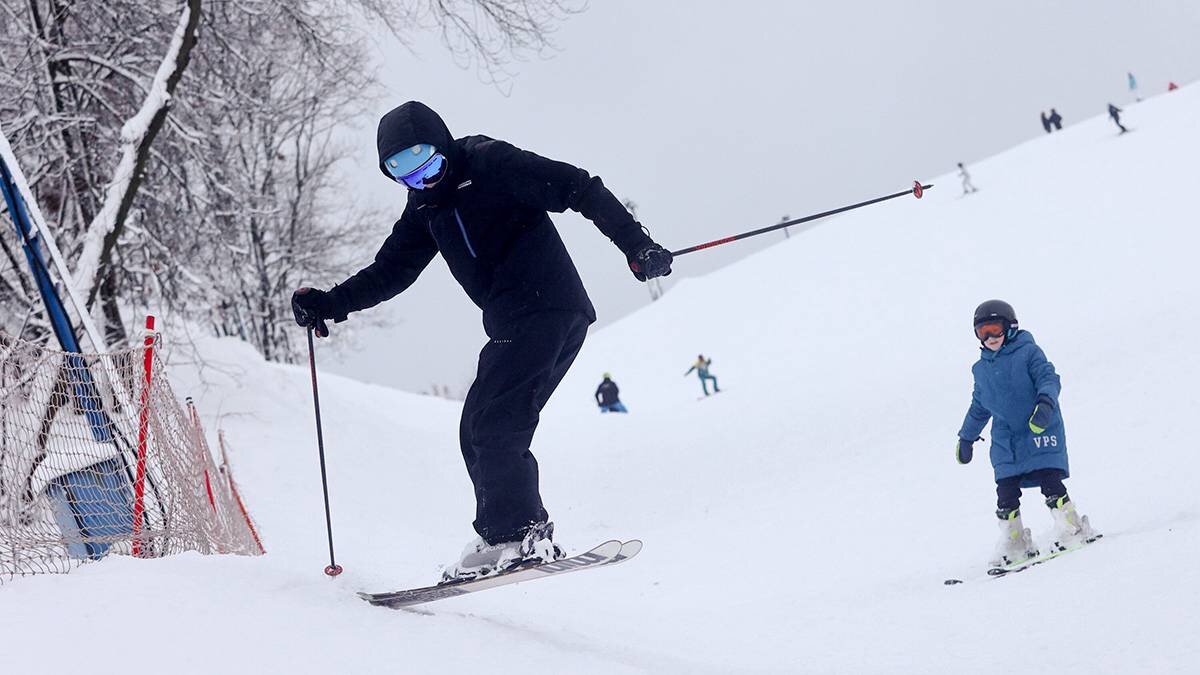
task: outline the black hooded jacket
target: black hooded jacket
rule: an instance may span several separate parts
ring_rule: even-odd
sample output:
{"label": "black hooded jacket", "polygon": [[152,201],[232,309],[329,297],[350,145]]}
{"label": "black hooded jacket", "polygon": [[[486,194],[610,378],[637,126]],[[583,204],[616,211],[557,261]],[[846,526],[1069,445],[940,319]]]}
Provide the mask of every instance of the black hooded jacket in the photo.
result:
{"label": "black hooded jacket", "polygon": [[368,308],[393,297],[410,286],[439,251],[453,275],[483,313],[484,328],[490,336],[517,316],[548,310],[577,311],[595,321],[595,312],[576,269],[547,212],[575,210],[593,222],[627,257],[652,240],[599,178],[566,163],[551,160],[483,135],[454,139],[436,112],[419,102],[408,102],[389,112],[380,121],[377,140],[381,171],[391,180],[383,164],[388,156],[418,144],[431,144],[447,158],[448,174],[431,189],[410,191],[406,208],[372,263],[330,291],[332,318],[342,322],[348,313]]}
{"label": "black hooded jacket", "polygon": [[595,393],[598,405],[610,405],[619,402],[619,389],[615,382],[608,378],[605,378],[598,387]]}

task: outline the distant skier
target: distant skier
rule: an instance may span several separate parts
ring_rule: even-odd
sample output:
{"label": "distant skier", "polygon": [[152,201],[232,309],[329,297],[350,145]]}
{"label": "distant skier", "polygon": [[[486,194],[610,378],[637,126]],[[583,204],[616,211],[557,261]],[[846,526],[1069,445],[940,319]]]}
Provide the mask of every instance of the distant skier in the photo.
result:
{"label": "distant skier", "polygon": [[963,191],[963,196],[972,193],[977,192],[977,188],[972,184],[970,175],[961,161],[957,165],[959,169],[959,175],[962,179]]}
{"label": "distant skier", "polygon": [[710,374],[708,368],[711,363],[711,359],[707,359],[700,353],[696,362],[683,374],[687,377],[691,372],[696,371],[701,382],[705,397],[710,395],[708,390],[707,383],[711,379],[714,389],[713,393],[718,393],[722,390],[719,389],[716,377]]}
{"label": "distant skier", "polygon": [[1120,121],[1120,113],[1124,111],[1110,103],[1108,105],[1108,112],[1110,117],[1119,128],[1121,135],[1129,131]]}
{"label": "distant skier", "polygon": [[1052,130],[1050,121],[1045,112],[1046,111],[1042,111],[1040,116],[1042,125],[1046,133],[1051,133]]}
{"label": "distant skier", "polygon": [[609,373],[603,373],[603,380],[598,387],[595,393],[595,398],[602,413],[614,412],[623,413],[628,413],[627,409],[619,399],[619,389]]}
{"label": "distant skier", "polygon": [[1172,81],[1167,84],[1169,85],[1168,86],[1167,91],[1173,91],[1179,88],[1178,85]]}
{"label": "distant skier", "polygon": [[438,252],[469,297],[483,310],[483,325],[490,339],[479,355],[478,374],[464,401],[460,430],[461,449],[476,497],[475,529],[479,535],[443,576],[447,580],[488,575],[528,561],[554,560],[563,556],[539,493],[537,462],[529,450],[541,411],[577,355],[596,314],[575,267],[547,212],[577,211],[589,220],[625,254],[630,270],[639,281],[670,274],[672,255],[656,243],[598,177],[566,163],[551,160],[481,135],[454,138],[439,115],[420,102],[410,101],[385,114],[379,122],[377,141],[380,172],[409,190],[406,208],[370,265],[328,291],[299,288],[291,299],[297,323],[327,337],[325,320],[344,321],[349,313],[374,306],[406,290]]}
{"label": "distant skier", "polygon": [[972,368],[974,383],[971,403],[958,436],[956,458],[962,465],[971,462],[974,443],[987,423],[992,420],[990,457],[994,469],[1001,536],[992,563],[997,566],[1013,564],[1037,555],[1029,530],[1023,527],[1019,508],[1022,487],[1040,487],[1055,524],[1054,543],[1062,550],[1094,536],[1086,516],[1079,515],[1062,482],[1069,474],[1064,424],[1059,404],[1060,378],[1029,332],[1020,330],[1014,308],[1002,300],[990,300],[979,305],[974,314],[974,331],[981,344],[981,357]]}
{"label": "distant skier", "polygon": [[1139,102],[1141,101],[1140,96],[1137,91],[1137,82],[1135,77],[1132,72],[1127,72],[1128,86],[1131,94],[1135,97],[1135,101]]}
{"label": "distant skier", "polygon": [[1062,130],[1062,118],[1053,107],[1050,109],[1050,115],[1047,119],[1050,125],[1056,130]]}

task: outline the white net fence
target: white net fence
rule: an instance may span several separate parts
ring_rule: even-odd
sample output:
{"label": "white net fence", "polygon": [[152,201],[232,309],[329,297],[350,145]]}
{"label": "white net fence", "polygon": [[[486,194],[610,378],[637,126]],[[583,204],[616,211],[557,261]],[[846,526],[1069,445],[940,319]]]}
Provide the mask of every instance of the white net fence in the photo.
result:
{"label": "white net fence", "polygon": [[0,334],[0,584],[15,576],[69,571],[73,567],[114,553],[153,558],[185,551],[255,555],[264,552],[222,452],[220,468],[214,461],[190,400],[185,411],[173,394],[154,345],[101,355],[64,353]]}

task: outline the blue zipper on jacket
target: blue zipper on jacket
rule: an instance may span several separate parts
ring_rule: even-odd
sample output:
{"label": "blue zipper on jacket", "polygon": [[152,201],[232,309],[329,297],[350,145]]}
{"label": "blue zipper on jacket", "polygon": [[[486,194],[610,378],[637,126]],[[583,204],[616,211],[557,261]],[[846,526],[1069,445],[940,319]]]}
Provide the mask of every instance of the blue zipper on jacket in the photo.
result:
{"label": "blue zipper on jacket", "polygon": [[461,233],[465,243],[472,258],[478,258],[468,236],[465,226],[457,208],[454,208],[454,214],[457,222],[460,228]]}

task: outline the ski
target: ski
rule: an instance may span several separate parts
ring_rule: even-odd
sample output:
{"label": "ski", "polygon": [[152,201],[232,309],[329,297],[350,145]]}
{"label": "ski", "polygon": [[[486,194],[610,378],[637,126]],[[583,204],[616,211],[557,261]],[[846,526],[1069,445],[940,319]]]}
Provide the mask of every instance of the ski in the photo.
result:
{"label": "ski", "polygon": [[1011,566],[1001,567],[993,567],[988,570],[988,575],[992,577],[1001,577],[1020,572],[1049,561],[1068,553],[1079,550],[1103,537],[1102,533],[1085,540],[1081,543],[1071,547],[1054,551]]}
{"label": "ski", "polygon": [[[1013,565],[1001,567],[990,567],[987,571],[987,575],[992,578],[998,578],[1021,572],[1054,559],[1068,553],[1079,550],[1102,538],[1104,534],[1097,534],[1092,537],[1074,546],[1064,549],[1037,556]],[[964,583],[963,579],[951,578],[944,581],[944,585],[956,585]]]}
{"label": "ski", "polygon": [[494,575],[466,581],[457,581],[426,587],[380,593],[358,592],[359,597],[373,605],[394,608],[407,607],[526,581],[624,562],[637,555],[643,546],[641,540],[631,540],[623,543],[612,539],[584,553],[554,561],[518,568]]}

